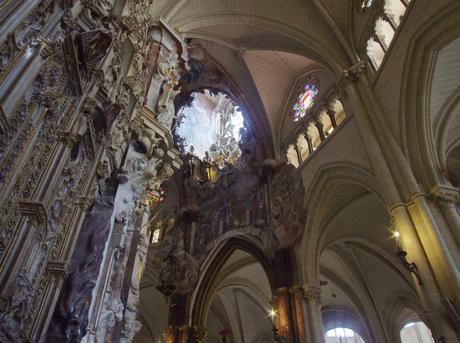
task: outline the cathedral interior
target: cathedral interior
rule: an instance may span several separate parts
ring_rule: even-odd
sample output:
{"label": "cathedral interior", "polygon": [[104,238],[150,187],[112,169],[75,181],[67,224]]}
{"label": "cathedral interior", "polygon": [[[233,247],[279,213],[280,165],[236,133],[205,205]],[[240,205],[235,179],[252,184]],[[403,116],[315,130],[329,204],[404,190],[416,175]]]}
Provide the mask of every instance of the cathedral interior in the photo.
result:
{"label": "cathedral interior", "polygon": [[0,0],[0,343],[438,343],[460,343],[460,2],[456,0]]}

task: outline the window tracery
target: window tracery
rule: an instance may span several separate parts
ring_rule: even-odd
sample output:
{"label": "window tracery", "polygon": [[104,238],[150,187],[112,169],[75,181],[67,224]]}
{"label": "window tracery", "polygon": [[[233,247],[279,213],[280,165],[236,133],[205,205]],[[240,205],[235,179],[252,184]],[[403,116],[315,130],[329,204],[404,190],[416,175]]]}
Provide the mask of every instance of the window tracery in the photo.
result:
{"label": "window tracery", "polygon": [[[400,25],[410,3],[410,0],[384,0],[377,3],[381,5],[376,7],[373,18],[369,26],[370,28],[365,44],[366,45],[365,50],[368,58],[375,71],[379,69],[388,50]],[[361,9],[369,8],[374,1],[370,1],[370,6],[365,7],[369,1],[363,1],[361,4]]]}
{"label": "window tracery", "polygon": [[330,330],[328,330],[325,334],[325,339],[326,343],[365,343],[365,342],[360,335],[353,330],[348,328],[338,327],[335,328]]}
{"label": "window tracery", "polygon": [[315,98],[319,91],[319,82],[313,78],[309,78],[305,83],[300,93],[297,97],[292,107],[293,113],[293,120],[297,121],[304,117],[308,111],[313,107]]}
{"label": "window tracery", "polygon": [[342,103],[337,97],[338,96],[334,94],[326,98],[324,105],[315,109],[314,114],[311,119],[306,122],[299,122],[300,128],[287,144],[285,151],[287,162],[297,167],[309,157],[333,132],[339,126],[343,123],[347,116]]}
{"label": "window tracery", "polygon": [[431,332],[424,322],[420,321],[416,321],[414,322],[409,322],[404,325],[400,332],[401,343],[435,343]]}

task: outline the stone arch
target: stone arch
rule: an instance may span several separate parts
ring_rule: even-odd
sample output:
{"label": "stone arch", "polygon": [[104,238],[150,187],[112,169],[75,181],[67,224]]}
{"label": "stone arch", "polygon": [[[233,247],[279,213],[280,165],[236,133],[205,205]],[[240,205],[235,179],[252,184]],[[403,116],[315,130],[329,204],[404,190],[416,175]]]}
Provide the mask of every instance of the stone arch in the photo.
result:
{"label": "stone arch", "polygon": [[363,338],[366,343],[374,341],[369,334],[360,319],[358,315],[354,313],[349,309],[345,308],[331,308],[322,311],[323,323],[323,334],[332,329],[336,327],[341,327],[350,329],[359,334]]}
{"label": "stone arch", "polygon": [[[187,36],[187,32],[200,28],[216,25],[242,25],[251,26],[255,28],[261,28],[270,32],[281,36],[285,39],[293,41],[305,47],[306,51],[310,51],[313,56],[317,57],[322,56],[338,76],[342,71],[343,65],[347,63],[348,56],[343,51],[343,55],[339,57],[330,50],[326,44],[322,44],[321,41],[310,36],[303,31],[297,28],[271,18],[267,18],[248,14],[244,15],[238,14],[215,14],[206,16],[200,15],[183,20],[176,23],[177,28]],[[276,47],[274,50],[278,50]]]}
{"label": "stone arch", "polygon": [[[346,308],[356,316],[356,323],[360,324],[361,330],[356,330],[366,341],[373,342],[379,337],[386,337],[387,341],[392,341],[387,318],[389,317],[388,312],[393,309],[386,306],[384,312],[382,307],[375,307],[379,300],[373,297],[377,294],[386,294],[376,289],[375,277],[363,275],[362,264],[357,258],[361,260],[365,256],[371,257],[375,260],[372,264],[381,276],[399,280],[394,289],[399,294],[405,294],[412,302],[415,308],[422,308],[417,301],[415,288],[411,281],[409,273],[387,252],[376,244],[363,239],[351,237],[337,240],[329,244],[322,252],[319,270],[321,290],[324,309],[333,309],[339,305]],[[336,300],[331,298],[332,292],[337,294]],[[391,288],[396,284],[390,283]],[[324,326],[327,329],[327,321]],[[349,247],[351,253],[347,252]],[[347,272],[342,272],[345,268]],[[356,251],[360,253],[355,255]],[[346,273],[347,277],[343,278]]]}
{"label": "stone arch", "polygon": [[[363,250],[376,257],[384,264],[390,267],[394,272],[402,277],[415,292],[415,289],[407,272],[400,264],[396,263],[396,260],[387,252],[376,244],[367,240],[353,237],[349,237],[351,238],[346,238],[337,240],[331,243],[330,245],[341,243],[348,243],[358,247]],[[327,249],[327,247],[324,248]]]}
{"label": "stone arch", "polygon": [[426,324],[434,334],[434,328],[430,319],[423,309],[420,303],[415,300],[412,294],[405,292],[395,292],[387,303],[384,310],[384,314],[388,327],[389,331],[394,342],[399,342],[400,338],[400,332],[402,327],[409,318],[408,316],[415,316]]}
{"label": "stone arch", "polygon": [[[409,53],[405,63],[403,82],[406,86],[401,93],[402,114],[400,120],[403,148],[408,157],[417,180],[428,190],[435,184],[442,183],[445,179],[440,171],[442,171],[440,157],[438,153],[439,143],[436,139],[436,128],[433,124],[433,114],[430,109],[430,92],[433,80],[433,73],[439,52],[454,40],[460,37],[460,28],[448,24],[456,20],[460,12],[460,7],[457,3],[449,6],[432,17],[433,19],[426,23],[411,40],[408,49]],[[443,120],[439,123],[438,127],[445,127],[449,116],[443,116]]]}
{"label": "stone arch", "polygon": [[194,291],[191,296],[190,315],[189,321],[192,326],[198,326],[205,327],[206,312],[213,294],[213,288],[215,285],[218,274],[228,259],[237,249],[247,253],[256,259],[260,264],[264,270],[270,285],[272,292],[274,289],[274,277],[270,261],[256,242],[247,236],[235,236],[223,241],[217,246],[213,250],[202,264],[202,273],[198,281]]}
{"label": "stone arch", "polygon": [[441,171],[445,171],[448,170],[447,161],[448,157],[453,150],[460,146],[460,134],[458,129],[460,126],[460,87],[458,91],[445,102],[440,112],[440,119],[436,132],[435,139],[437,151],[439,158],[439,162],[441,166]]}
{"label": "stone arch", "polygon": [[335,191],[337,187],[344,184],[353,186],[369,192],[377,198],[379,202],[385,205],[385,197],[378,188],[378,183],[374,175],[360,166],[349,163],[340,162],[323,165],[316,173],[312,180],[306,185],[307,193],[305,197],[305,207],[307,210],[307,218],[304,235],[302,241],[300,251],[300,271],[303,278],[307,276],[314,278],[307,281],[312,284],[317,283],[318,272],[317,268],[320,251],[319,248],[319,239],[321,235],[321,221],[324,216],[325,203],[327,202],[327,197]]}

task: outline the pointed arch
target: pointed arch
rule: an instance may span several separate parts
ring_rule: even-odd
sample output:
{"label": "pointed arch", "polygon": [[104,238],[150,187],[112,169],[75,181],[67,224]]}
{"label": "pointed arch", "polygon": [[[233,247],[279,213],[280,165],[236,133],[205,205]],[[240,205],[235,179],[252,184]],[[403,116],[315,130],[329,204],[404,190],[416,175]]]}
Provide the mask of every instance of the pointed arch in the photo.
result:
{"label": "pointed arch", "polygon": [[219,273],[224,265],[232,254],[237,250],[243,251],[254,257],[264,270],[270,285],[272,292],[274,289],[274,277],[272,267],[270,261],[266,255],[262,250],[256,241],[247,236],[236,236],[223,241],[212,250],[202,264],[202,271],[194,291],[191,298],[190,314],[189,321],[192,326],[205,326],[206,312],[210,304],[213,294],[214,287]]}
{"label": "pointed arch", "polygon": [[[302,278],[308,276],[315,279],[307,281],[314,284],[319,275],[317,270],[319,254],[319,239],[321,235],[322,228],[320,224],[325,210],[324,204],[327,200],[328,195],[340,184],[349,184],[354,185],[370,192],[385,206],[385,202],[384,197],[378,187],[378,183],[374,175],[362,167],[352,163],[339,162],[324,165],[318,170],[310,183],[305,185],[308,190],[305,199],[305,207],[307,210],[307,220],[300,250],[300,265]],[[310,189],[310,185],[313,185]]]}
{"label": "pointed arch", "polygon": [[[405,62],[403,81],[405,87],[401,93],[401,116],[400,120],[403,148],[412,166],[416,179],[428,190],[435,184],[443,182],[441,163],[439,152],[441,141],[436,136],[440,137],[436,131],[436,126],[433,120],[434,113],[430,111],[430,93],[433,83],[433,74],[439,52],[451,42],[460,37],[460,27],[449,24],[456,21],[460,12],[460,6],[457,2],[432,15],[432,20],[428,21],[411,40],[408,49],[409,53]],[[445,116],[438,124],[438,128],[443,128],[449,117]]]}

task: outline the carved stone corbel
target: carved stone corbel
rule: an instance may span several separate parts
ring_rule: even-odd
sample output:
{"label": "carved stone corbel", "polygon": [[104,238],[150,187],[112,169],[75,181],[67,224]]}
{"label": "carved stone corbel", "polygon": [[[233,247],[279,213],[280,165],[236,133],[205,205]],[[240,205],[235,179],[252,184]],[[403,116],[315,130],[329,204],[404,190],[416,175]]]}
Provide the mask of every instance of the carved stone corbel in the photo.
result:
{"label": "carved stone corbel", "polygon": [[456,204],[459,202],[460,196],[460,189],[454,187],[443,185],[439,185],[439,184],[434,186],[431,190],[431,194],[434,196],[438,203],[443,204]]}
{"label": "carved stone corbel", "polygon": [[358,63],[343,71],[343,76],[346,80],[351,81],[353,82],[358,80],[363,73],[364,73],[366,69],[366,65],[364,61],[362,60],[358,62]]}
{"label": "carved stone corbel", "polygon": [[313,286],[308,284],[305,284],[302,288],[302,293],[304,298],[308,300],[313,300],[319,303],[321,302],[321,291],[320,287]]}

